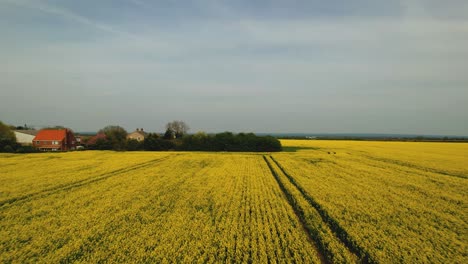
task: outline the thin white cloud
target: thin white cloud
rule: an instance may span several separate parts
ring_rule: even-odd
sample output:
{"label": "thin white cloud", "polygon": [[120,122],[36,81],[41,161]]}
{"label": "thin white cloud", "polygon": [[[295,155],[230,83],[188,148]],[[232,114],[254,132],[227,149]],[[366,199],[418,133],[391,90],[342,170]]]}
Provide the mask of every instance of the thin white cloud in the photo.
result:
{"label": "thin white cloud", "polygon": [[[0,64],[0,86],[5,88],[0,99],[0,109],[15,109],[16,100],[31,100],[31,106],[35,106],[36,99],[45,88],[51,94],[65,97],[70,94],[84,102],[91,102],[89,108],[99,112],[94,105],[105,106],[133,104],[138,112],[205,113],[215,112],[221,115],[231,115],[239,120],[254,113],[270,113],[272,119],[283,114],[285,110],[297,113],[320,112],[332,106],[335,124],[348,120],[337,115],[360,114],[362,109],[384,117],[392,112],[403,120],[411,118],[405,113],[413,108],[422,109],[419,117],[423,120],[428,111],[437,112],[445,119],[467,112],[468,78],[465,65],[468,58],[468,20],[463,18],[442,19],[429,15],[435,12],[426,6],[421,9],[417,0],[402,16],[338,17],[313,17],[297,19],[283,19],[256,17],[245,18],[232,12],[233,19],[188,19],[182,23],[162,23],[158,18],[129,12],[128,17],[136,16],[121,23],[122,27],[136,29],[133,38],[113,26],[83,16],[77,11],[49,4],[45,1],[19,0],[0,0],[0,8],[4,3],[15,7],[10,20],[15,21],[15,15],[31,10],[36,10],[110,33],[89,38],[77,29],[82,41],[69,41],[68,35],[61,39],[62,29],[58,26],[34,35],[35,25],[20,24],[10,29],[7,23],[0,25],[5,31],[0,57],[8,63]],[[447,128],[448,133],[465,133],[468,129],[465,123],[458,121]],[[427,122],[427,132],[443,133],[441,119]],[[128,0],[132,11],[141,4],[157,9],[154,1]],[[222,11],[224,7],[213,0],[205,0],[208,8]],[[54,105],[55,96],[43,99],[43,104]],[[396,130],[410,132],[402,125],[394,124]],[[113,96],[112,100],[100,101],[102,96]],[[89,120],[75,126],[86,126],[88,122],[100,122]],[[314,123],[328,122],[326,116]],[[437,103],[440,98],[450,103]],[[269,99],[255,101],[254,97]],[[382,123],[383,129],[392,127]],[[297,122],[295,129],[301,129]]]}
{"label": "thin white cloud", "polygon": [[96,29],[110,33],[121,35],[126,37],[135,38],[132,34],[113,28],[113,27],[99,22],[73,12],[64,8],[52,5],[38,0],[34,1],[24,0],[1,0],[0,4],[4,3],[14,5],[21,7],[26,8],[37,10],[46,13],[56,15],[68,20],[92,27]]}

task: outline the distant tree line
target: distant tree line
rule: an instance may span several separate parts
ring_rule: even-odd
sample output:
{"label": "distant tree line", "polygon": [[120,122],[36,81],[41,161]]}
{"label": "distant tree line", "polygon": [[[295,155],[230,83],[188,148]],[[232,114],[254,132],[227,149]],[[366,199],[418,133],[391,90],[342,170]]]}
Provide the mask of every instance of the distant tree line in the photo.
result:
{"label": "distant tree line", "polygon": [[280,141],[276,138],[269,136],[257,136],[252,133],[244,133],[234,134],[230,132],[227,132],[210,135],[200,132],[193,135],[189,135],[182,138],[181,146],[181,150],[196,151],[223,151],[246,152],[268,152],[281,151],[282,147]]}
{"label": "distant tree line", "polygon": [[[111,133],[113,132],[101,133],[92,138],[84,141],[84,143],[87,149],[96,150],[105,150],[128,151],[140,151],[145,150],[152,151],[175,150],[176,148],[175,139],[165,139],[156,133],[151,133],[147,134],[144,140],[140,141],[133,139],[122,138],[119,134]],[[98,138],[94,140],[93,138]]]}
{"label": "distant tree line", "polygon": [[[214,134],[208,134],[201,132],[191,135],[188,134],[189,127],[182,121],[174,121],[167,124],[165,133],[161,135],[156,133],[145,133],[144,140],[139,141],[134,139],[127,138],[128,132],[123,128],[116,125],[107,126],[98,131],[97,135],[90,137],[82,137],[82,143],[87,149],[96,150],[137,151],[165,151],[169,150],[186,151],[231,151],[254,152],[270,152],[282,150],[281,144],[279,140],[270,136],[257,136],[252,133],[242,133],[236,134],[229,132]],[[6,125],[0,121],[0,152],[22,153],[38,151],[31,146],[23,146],[17,143],[13,130],[19,128]],[[18,129],[28,129],[26,125]]]}
{"label": "distant tree line", "polygon": [[134,139],[127,139],[127,131],[119,126],[108,126],[100,130],[97,135],[85,143],[88,149],[101,150],[132,151],[139,151],[143,150],[150,151],[165,151],[169,150],[186,151],[233,151],[256,152],[270,152],[282,150],[281,144],[279,140],[270,136],[257,136],[252,133],[243,133],[235,134],[228,132],[213,134],[207,134],[203,132],[199,132],[193,135],[187,135],[188,127],[185,123],[181,124],[179,120],[168,124],[166,132],[162,135],[155,133],[146,134],[144,141],[138,141]]}

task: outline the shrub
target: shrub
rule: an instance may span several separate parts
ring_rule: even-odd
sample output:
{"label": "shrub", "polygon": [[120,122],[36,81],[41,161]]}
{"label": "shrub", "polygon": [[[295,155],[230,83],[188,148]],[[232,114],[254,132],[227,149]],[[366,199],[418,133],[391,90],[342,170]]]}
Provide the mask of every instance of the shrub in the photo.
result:
{"label": "shrub", "polygon": [[16,149],[16,153],[35,153],[39,152],[39,150],[31,146],[20,146],[20,147]]}
{"label": "shrub", "polygon": [[142,150],[143,148],[143,143],[138,141],[138,140],[133,139],[129,139],[128,141],[127,139],[126,149],[129,151],[135,151]]}
{"label": "shrub", "polygon": [[234,134],[230,132],[225,132],[212,135],[208,135],[204,133],[199,133],[189,136],[184,137],[179,148],[181,150],[212,151],[256,152],[273,152],[283,150],[279,140],[271,136],[261,137],[251,133],[246,134],[244,133]]}
{"label": "shrub", "polygon": [[175,149],[175,144],[174,142],[170,140],[162,139],[158,135],[154,133],[149,133],[151,134],[148,134],[143,143],[143,148],[144,150],[155,151],[170,150]]}
{"label": "shrub", "polygon": [[11,145],[7,145],[3,147],[3,151],[1,152],[13,153],[14,151],[13,147],[9,146]]}

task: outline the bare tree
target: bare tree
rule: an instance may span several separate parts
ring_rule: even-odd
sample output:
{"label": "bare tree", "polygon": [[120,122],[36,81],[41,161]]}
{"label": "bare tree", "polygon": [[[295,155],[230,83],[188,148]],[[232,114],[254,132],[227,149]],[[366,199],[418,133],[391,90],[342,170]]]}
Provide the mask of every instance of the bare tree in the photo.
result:
{"label": "bare tree", "polygon": [[169,122],[166,126],[167,131],[172,131],[174,134],[176,138],[180,138],[185,135],[186,135],[189,129],[189,127],[185,122],[181,121],[171,121],[173,122]]}

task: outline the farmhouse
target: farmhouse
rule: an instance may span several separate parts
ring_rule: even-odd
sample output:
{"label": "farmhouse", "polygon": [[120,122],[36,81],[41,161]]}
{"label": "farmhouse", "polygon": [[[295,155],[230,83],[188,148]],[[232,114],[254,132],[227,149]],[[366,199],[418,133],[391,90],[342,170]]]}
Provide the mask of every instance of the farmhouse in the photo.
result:
{"label": "farmhouse", "polygon": [[64,151],[71,150],[75,149],[76,145],[76,139],[72,131],[68,129],[44,129],[39,131],[35,138],[33,140],[33,146],[42,151]]}
{"label": "farmhouse", "polygon": [[34,137],[37,135],[38,131],[36,130],[15,130],[14,133],[16,137],[18,143],[22,145],[32,145]]}
{"label": "farmhouse", "polygon": [[147,134],[147,133],[143,131],[143,128],[137,128],[136,131],[133,132],[128,134],[127,137],[127,139],[133,139],[139,141],[143,141],[145,138]]}

